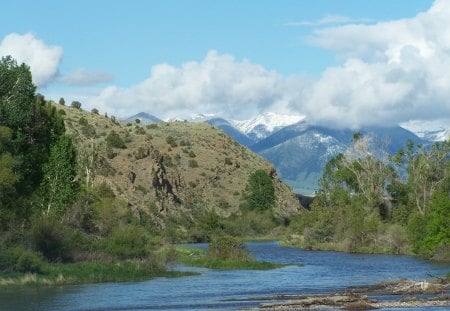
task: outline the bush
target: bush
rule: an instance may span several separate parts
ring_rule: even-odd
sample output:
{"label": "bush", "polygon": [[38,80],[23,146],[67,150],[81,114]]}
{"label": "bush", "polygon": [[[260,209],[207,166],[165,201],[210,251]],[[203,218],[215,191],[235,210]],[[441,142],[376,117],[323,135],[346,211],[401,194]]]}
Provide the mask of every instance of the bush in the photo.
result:
{"label": "bush", "polygon": [[143,128],[139,126],[138,125],[135,129],[135,133],[139,135],[144,135],[146,133],[144,129],[145,128]]}
{"label": "bush", "polygon": [[215,259],[235,261],[252,261],[252,258],[246,248],[244,244],[235,238],[229,237],[219,237],[212,240],[208,246],[207,257],[210,259]]}
{"label": "bush", "polygon": [[225,162],[226,165],[232,165],[233,163],[231,158],[227,157],[226,157],[224,162]]}
{"label": "bush", "polygon": [[34,221],[30,231],[30,239],[34,249],[42,253],[44,257],[50,261],[70,261],[72,258],[72,245],[71,245],[69,229],[63,225],[57,220],[50,217],[43,217],[39,218]]}
{"label": "bush", "polygon": [[91,111],[92,114],[95,114],[99,115],[99,110],[95,108],[94,107]]}
{"label": "bush", "polygon": [[166,142],[173,148],[178,146],[176,141],[175,138],[169,135],[166,139]]}
{"label": "bush", "polygon": [[73,108],[77,109],[81,109],[81,103],[78,101],[72,101],[71,106]]}
{"label": "bush", "polygon": [[197,168],[198,166],[198,164],[196,160],[192,159],[191,158],[188,162],[188,166],[191,168]]}
{"label": "bush", "polygon": [[110,237],[106,241],[105,250],[108,252],[121,258],[141,258],[145,257],[149,254],[150,246],[149,239],[146,231],[142,227],[132,226],[134,225],[130,225],[114,230]]}
{"label": "bush", "polygon": [[24,272],[37,273],[41,272],[42,267],[43,263],[42,257],[40,254],[33,252],[28,251],[24,251],[21,256],[17,259],[17,261],[15,265],[15,270],[19,272]]}
{"label": "bush", "polygon": [[123,140],[120,136],[121,135],[117,134],[114,130],[110,132],[105,139],[107,143],[107,147],[118,148],[125,149],[126,147],[126,146]]}
{"label": "bush", "polygon": [[19,247],[9,248],[4,249],[0,248],[0,271],[5,272],[21,272],[25,273],[27,272],[36,273],[40,272],[43,264],[42,255]]}

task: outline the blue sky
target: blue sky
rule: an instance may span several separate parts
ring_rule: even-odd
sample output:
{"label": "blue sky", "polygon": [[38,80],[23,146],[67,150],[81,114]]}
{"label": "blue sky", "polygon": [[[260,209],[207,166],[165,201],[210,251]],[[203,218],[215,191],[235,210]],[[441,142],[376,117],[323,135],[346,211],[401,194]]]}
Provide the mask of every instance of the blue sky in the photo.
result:
{"label": "blue sky", "polygon": [[[269,110],[313,116],[315,107],[326,111],[318,117],[317,122],[336,122],[347,116],[355,121],[344,124],[352,127],[371,122],[364,119],[364,110],[385,107],[373,120],[394,123],[422,117],[430,119],[449,114],[448,104],[442,101],[448,89],[434,89],[440,96],[435,98],[426,91],[420,94],[405,90],[409,74],[398,73],[394,83],[371,87],[405,68],[413,72],[419,71],[437,81],[440,72],[427,72],[424,66],[439,66],[434,63],[428,64],[428,46],[437,51],[443,66],[449,58],[446,53],[448,24],[429,28],[434,21],[448,13],[448,0],[393,0],[362,1],[358,0],[280,1],[257,0],[251,1],[99,1],[41,1],[5,0],[0,15],[0,54],[10,53],[21,61],[31,60],[31,68],[38,80],[39,91],[50,98],[64,97],[68,100],[80,100],[86,109],[94,107],[124,117],[143,110],[165,118],[202,112],[222,114],[227,117],[241,119]],[[408,59],[414,59],[414,51],[409,58],[406,52],[410,46],[418,49],[423,59],[417,60],[422,66],[408,65]],[[374,98],[364,98],[354,90],[367,84],[372,85],[365,94],[374,94]],[[439,113],[428,113],[424,103],[416,99],[425,96]],[[340,82],[346,84],[327,96],[321,94],[332,92],[323,85],[330,82],[332,90]],[[391,63],[398,60],[396,41],[402,51],[399,65],[393,68]],[[355,85],[349,77],[348,70],[355,71]],[[390,112],[396,117],[386,117]],[[403,42],[400,38],[412,38]]]}

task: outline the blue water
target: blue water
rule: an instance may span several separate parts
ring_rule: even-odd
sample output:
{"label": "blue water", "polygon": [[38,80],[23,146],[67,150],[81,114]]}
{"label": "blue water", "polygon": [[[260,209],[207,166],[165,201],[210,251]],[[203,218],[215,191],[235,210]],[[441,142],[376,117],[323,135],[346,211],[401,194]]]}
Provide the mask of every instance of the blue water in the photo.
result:
{"label": "blue water", "polygon": [[[202,272],[198,275],[179,278],[160,278],[141,282],[115,283],[39,288],[10,289],[0,292],[0,310],[173,310],[204,310],[208,309],[231,310],[243,309],[256,306],[261,302],[257,297],[296,294],[326,293],[356,285],[362,285],[403,278],[416,279],[425,279],[434,276],[442,276],[449,271],[450,265],[441,265],[406,256],[372,255],[347,254],[343,253],[306,251],[300,249],[280,247],[276,242],[247,243],[255,259],[290,264],[286,267],[265,271],[217,271],[186,267],[175,268]],[[207,248],[205,244],[192,245],[201,248]]]}

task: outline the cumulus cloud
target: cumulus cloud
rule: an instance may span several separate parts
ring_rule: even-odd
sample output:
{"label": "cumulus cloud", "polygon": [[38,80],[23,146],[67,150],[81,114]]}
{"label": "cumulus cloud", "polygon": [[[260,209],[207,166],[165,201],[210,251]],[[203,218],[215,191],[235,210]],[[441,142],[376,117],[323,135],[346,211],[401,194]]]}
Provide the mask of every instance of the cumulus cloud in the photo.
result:
{"label": "cumulus cloud", "polygon": [[310,41],[319,46],[336,52],[345,61],[342,65],[327,69],[299,103],[293,106],[294,109],[301,109],[315,121],[329,124],[330,122],[343,126],[358,127],[364,125],[392,125],[412,119],[432,119],[444,116],[450,116],[450,76],[448,72],[450,63],[450,0],[437,0],[429,10],[411,18],[388,22],[382,22],[372,25],[348,25],[317,30]]}
{"label": "cumulus cloud", "polygon": [[162,118],[183,117],[188,117],[196,113],[211,113],[230,118],[239,119],[249,118],[265,110],[286,110],[293,100],[300,96],[302,81],[297,77],[284,77],[259,65],[254,64],[247,60],[239,61],[227,54],[221,55],[211,50],[201,62],[187,62],[178,68],[167,64],[160,64],[152,67],[149,78],[139,84],[129,88],[109,87],[102,91],[100,95],[91,99],[90,104],[94,105],[122,116],[126,116],[139,111],[145,111],[156,115]]}
{"label": "cumulus cloud", "polygon": [[148,78],[144,81],[128,88],[108,87],[98,95],[89,99],[88,104],[120,116],[127,116],[140,111],[152,113],[162,118],[187,117],[197,113],[212,113],[239,120],[249,118],[266,111],[303,114],[313,123],[356,128],[368,125],[393,125],[415,119],[428,120],[450,116],[450,42],[450,0],[437,0],[430,9],[412,18],[377,23],[369,25],[356,24],[316,29],[309,41],[322,48],[334,51],[342,61],[340,65],[327,68],[317,80],[311,80],[298,76],[284,76],[246,60],[236,60],[233,56],[210,51],[202,61],[185,63],[179,67],[163,64],[153,66]]}
{"label": "cumulus cloud", "polygon": [[58,46],[52,46],[48,45],[34,36],[33,34],[29,33],[23,35],[15,33],[11,33],[3,38],[0,44],[0,55],[3,56],[10,55],[17,60],[18,63],[25,63],[29,65],[33,76],[33,82],[40,87],[45,86],[52,81],[53,81],[58,73],[59,66],[61,62],[63,53],[63,49]]}
{"label": "cumulus cloud", "polygon": [[84,68],[80,68],[62,77],[61,80],[65,84],[73,86],[86,86],[110,82],[113,80],[113,76],[105,71],[95,70],[88,70]]}

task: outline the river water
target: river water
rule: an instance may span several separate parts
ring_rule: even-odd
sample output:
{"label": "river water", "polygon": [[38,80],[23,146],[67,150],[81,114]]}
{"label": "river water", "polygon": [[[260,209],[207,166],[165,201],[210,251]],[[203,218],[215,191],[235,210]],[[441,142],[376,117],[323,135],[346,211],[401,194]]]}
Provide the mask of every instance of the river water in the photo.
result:
{"label": "river water", "polygon": [[[347,253],[306,251],[299,249],[282,247],[276,242],[256,242],[247,244],[248,248],[256,259],[286,264],[283,268],[265,271],[217,271],[187,267],[176,267],[177,269],[202,272],[200,275],[177,278],[159,278],[147,281],[123,283],[94,284],[41,288],[3,289],[0,293],[0,310],[174,310],[205,310],[209,309],[234,310],[254,307],[259,304],[258,297],[278,295],[325,293],[356,285],[362,285],[403,278],[422,280],[431,276],[442,276],[449,271],[450,265],[441,265],[406,256],[347,254]],[[192,246],[206,249],[207,244],[196,244]]]}

